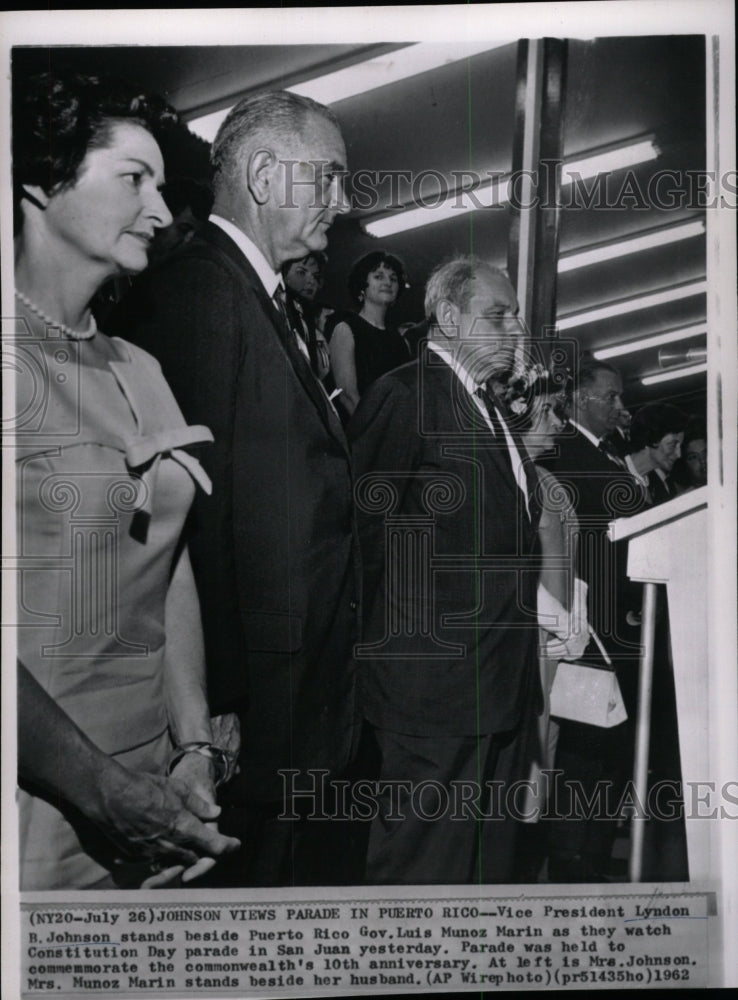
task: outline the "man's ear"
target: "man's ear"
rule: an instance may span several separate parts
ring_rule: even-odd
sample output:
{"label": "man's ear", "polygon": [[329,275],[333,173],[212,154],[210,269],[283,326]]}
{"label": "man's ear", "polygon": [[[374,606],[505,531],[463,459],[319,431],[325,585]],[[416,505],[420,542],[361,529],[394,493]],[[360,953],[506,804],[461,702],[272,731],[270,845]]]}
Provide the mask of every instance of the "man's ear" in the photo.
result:
{"label": "man's ear", "polygon": [[250,192],[257,204],[262,205],[268,201],[274,181],[274,177],[278,161],[273,151],[267,148],[261,148],[253,152],[249,157],[247,171],[247,181]]}
{"label": "man's ear", "polygon": [[34,185],[22,185],[23,198],[28,200],[41,210],[45,210],[48,205],[51,196],[45,192],[40,186]]}
{"label": "man's ear", "polygon": [[458,335],[461,311],[456,304],[447,299],[441,298],[436,306],[435,313],[437,324],[446,337],[450,339],[456,339]]}

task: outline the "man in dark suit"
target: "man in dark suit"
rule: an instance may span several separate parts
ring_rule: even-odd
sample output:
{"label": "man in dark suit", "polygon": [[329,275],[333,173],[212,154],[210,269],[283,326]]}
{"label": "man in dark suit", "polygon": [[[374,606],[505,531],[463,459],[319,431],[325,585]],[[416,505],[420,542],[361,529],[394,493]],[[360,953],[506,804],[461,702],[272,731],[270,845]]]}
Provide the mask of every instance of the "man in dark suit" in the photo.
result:
{"label": "man in dark suit", "polygon": [[316,784],[311,768],[341,774],[351,755],[354,733],[354,680],[349,657],[356,635],[358,561],[349,452],[341,424],[287,318],[280,268],[284,262],[325,248],[328,228],[344,206],[345,148],[336,119],[327,107],[289,93],[276,91],[247,98],[232,109],[219,130],[212,148],[215,202],[208,224],[190,243],[144,276],[117,315],[116,330],[150,350],[159,360],[189,424],[209,425],[216,444],[201,457],[215,488],[195,507],[190,544],[202,608],[211,712],[240,720],[241,746],[238,777],[223,789],[224,823],[238,830],[245,849],[225,877],[235,885],[296,883],[327,880],[307,846],[316,840],[309,825],[279,818],[280,814],[296,815],[290,793]]}
{"label": "man in dark suit", "polygon": [[427,283],[426,313],[430,321],[430,343],[416,360],[379,379],[362,399],[348,430],[353,446],[364,570],[366,629],[356,655],[363,685],[363,706],[379,753],[378,812],[370,831],[366,880],[377,883],[434,883],[503,882],[511,879],[514,821],[505,818],[504,792],[522,766],[522,738],[539,695],[536,649],[537,517],[521,444],[514,439],[486,384],[510,372],[520,332],[516,294],[506,276],[479,259],[460,258],[438,268]]}
{"label": "man in dark suit", "polygon": [[[606,363],[590,362],[580,366],[573,394],[573,419],[557,439],[556,458],[546,464],[573,499],[579,524],[578,575],[588,584],[588,620],[607,649],[617,676],[630,719],[610,729],[561,720],[555,767],[561,770],[550,829],[549,848],[549,878],[555,882],[588,882],[605,880],[615,831],[615,817],[601,815],[615,806],[632,769],[632,726],[636,708],[639,629],[627,618],[640,610],[640,586],[629,582],[626,571],[627,547],[610,543],[607,534],[608,523],[618,517],[634,515],[645,503],[644,492],[613,449],[608,437],[618,424],[622,408],[622,380],[617,370]],[[580,795],[591,801],[599,788],[606,796],[594,804],[600,815],[588,817]],[[592,643],[582,659],[593,663],[600,659]]]}

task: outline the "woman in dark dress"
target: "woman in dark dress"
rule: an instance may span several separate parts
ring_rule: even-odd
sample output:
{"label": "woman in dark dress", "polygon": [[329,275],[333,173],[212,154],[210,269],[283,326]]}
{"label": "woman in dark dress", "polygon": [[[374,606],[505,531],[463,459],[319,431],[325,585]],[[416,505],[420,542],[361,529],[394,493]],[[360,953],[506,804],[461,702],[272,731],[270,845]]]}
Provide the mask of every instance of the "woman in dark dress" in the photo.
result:
{"label": "woman in dark dress", "polygon": [[343,314],[335,324],[330,339],[331,368],[337,387],[342,391],[338,399],[347,415],[352,414],[365,390],[383,374],[408,362],[410,355],[405,342],[396,329],[387,322],[387,313],[405,286],[404,269],[399,259],[380,250],[369,253],[355,263],[349,275],[348,284],[349,291],[360,307],[358,314]]}

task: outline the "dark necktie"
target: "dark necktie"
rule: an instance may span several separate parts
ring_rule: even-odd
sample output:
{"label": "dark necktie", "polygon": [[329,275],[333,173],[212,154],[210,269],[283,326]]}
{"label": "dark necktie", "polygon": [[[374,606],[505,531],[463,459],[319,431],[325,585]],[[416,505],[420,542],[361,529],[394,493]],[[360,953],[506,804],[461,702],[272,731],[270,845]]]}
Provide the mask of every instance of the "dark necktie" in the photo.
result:
{"label": "dark necktie", "polygon": [[616,465],[621,469],[626,469],[625,463],[623,461],[619,456],[611,442],[605,438],[600,440],[598,446],[598,450],[604,454]]}
{"label": "dark necktie", "polygon": [[480,387],[474,392],[482,401],[493,428],[496,441],[500,446],[500,451],[513,479],[515,479],[512,461],[506,437],[502,428],[493,394],[488,389]]}
{"label": "dark necktie", "polygon": [[273,294],[273,300],[287,328],[292,332],[292,325],[290,321],[287,309],[286,296],[286,288],[281,284],[279,284]]}
{"label": "dark necktie", "polygon": [[[527,506],[531,522],[536,525],[540,514],[540,505],[538,501],[538,477],[522,440],[510,427],[506,425],[515,444],[520,458],[526,482],[526,494]],[[483,402],[498,441],[503,447],[501,448],[513,479],[517,482],[506,435],[502,425],[502,418],[498,410],[493,393],[487,388],[480,388],[475,392]]]}
{"label": "dark necktie", "polygon": [[289,352],[293,354],[297,365],[305,365],[319,388],[322,397],[335,418],[340,421],[336,408],[325,387],[311,366],[309,357],[301,349],[297,341],[304,344],[307,352],[307,346],[302,338],[292,325],[287,308],[287,297],[285,287],[280,283],[273,294],[273,300],[283,320],[288,331],[289,341]]}

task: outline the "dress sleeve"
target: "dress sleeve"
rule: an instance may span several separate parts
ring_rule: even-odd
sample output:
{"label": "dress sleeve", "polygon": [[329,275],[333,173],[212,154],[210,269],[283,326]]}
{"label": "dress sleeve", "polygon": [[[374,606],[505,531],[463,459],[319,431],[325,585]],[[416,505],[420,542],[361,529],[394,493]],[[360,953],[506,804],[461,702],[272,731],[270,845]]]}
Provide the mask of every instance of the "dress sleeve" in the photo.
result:
{"label": "dress sleeve", "polygon": [[541,517],[538,530],[543,560],[540,583],[566,610],[570,610],[572,606],[574,579],[576,564],[577,528],[576,518],[567,489],[550,473],[536,465],[540,484],[541,506]]}

